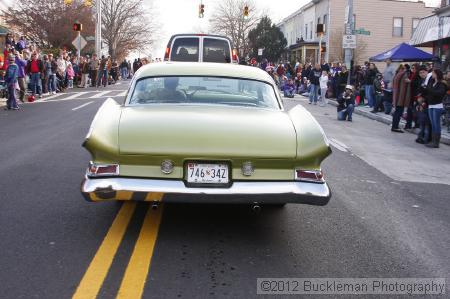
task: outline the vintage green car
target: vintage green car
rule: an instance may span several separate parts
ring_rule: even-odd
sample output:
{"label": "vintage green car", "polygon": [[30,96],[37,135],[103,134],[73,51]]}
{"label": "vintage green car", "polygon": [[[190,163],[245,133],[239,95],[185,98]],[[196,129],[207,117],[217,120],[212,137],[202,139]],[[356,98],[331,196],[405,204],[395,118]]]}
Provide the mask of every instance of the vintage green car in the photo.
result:
{"label": "vintage green car", "polygon": [[210,203],[244,203],[254,205],[295,203],[317,205],[326,205],[332,195],[321,170],[321,163],[331,152],[328,141],[321,127],[310,113],[299,105],[289,111],[285,111],[279,92],[273,80],[266,72],[254,67],[226,64],[177,62],[166,62],[144,66],[135,74],[124,102],[120,104],[111,99],[106,100],[95,116],[83,145],[90,153],[92,157],[80,190],[88,201],[121,200]]}

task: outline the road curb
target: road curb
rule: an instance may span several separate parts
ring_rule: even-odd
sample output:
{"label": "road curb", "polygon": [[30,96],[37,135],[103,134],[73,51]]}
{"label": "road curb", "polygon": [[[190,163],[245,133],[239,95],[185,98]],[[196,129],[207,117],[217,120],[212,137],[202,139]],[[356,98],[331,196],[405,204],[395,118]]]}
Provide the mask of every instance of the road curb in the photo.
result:
{"label": "road curb", "polygon": [[[385,124],[387,125],[391,125],[392,123],[392,119],[387,119],[377,114],[376,114],[366,111],[360,110],[357,106],[354,112],[354,113],[365,117]],[[440,141],[443,144],[450,145],[450,137],[443,134]],[[329,99],[328,103],[336,107],[338,105],[335,99]],[[401,124],[405,124],[405,120],[401,120]],[[404,131],[415,135],[417,135],[416,134],[412,132]]]}
{"label": "road curb", "polygon": [[[392,123],[392,119],[386,119],[376,114],[358,109],[358,106],[354,111],[354,113],[385,124],[390,126]],[[440,142],[447,145],[450,145],[450,138],[446,136],[442,135],[441,138]],[[337,106],[337,102],[334,100],[329,100],[329,101],[332,105]],[[412,132],[404,131],[415,135],[417,135],[416,134]],[[405,124],[404,120],[401,120],[401,124]]]}

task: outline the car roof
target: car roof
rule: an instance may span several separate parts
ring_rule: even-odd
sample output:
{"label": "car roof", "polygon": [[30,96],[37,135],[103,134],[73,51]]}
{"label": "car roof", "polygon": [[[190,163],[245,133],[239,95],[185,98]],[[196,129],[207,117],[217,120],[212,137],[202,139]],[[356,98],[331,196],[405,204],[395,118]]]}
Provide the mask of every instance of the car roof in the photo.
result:
{"label": "car roof", "polygon": [[269,74],[259,68],[234,64],[218,63],[179,62],[164,62],[160,63],[153,63],[145,65],[139,69],[135,75],[136,79],[147,77],[168,76],[200,76],[223,77],[227,77],[248,79],[262,81],[273,84],[273,80]]}
{"label": "car roof", "polygon": [[229,37],[221,35],[206,34],[196,33],[184,33],[180,34],[176,34],[171,36],[170,40],[171,40],[177,37],[206,37],[227,39],[227,40],[231,41]]}

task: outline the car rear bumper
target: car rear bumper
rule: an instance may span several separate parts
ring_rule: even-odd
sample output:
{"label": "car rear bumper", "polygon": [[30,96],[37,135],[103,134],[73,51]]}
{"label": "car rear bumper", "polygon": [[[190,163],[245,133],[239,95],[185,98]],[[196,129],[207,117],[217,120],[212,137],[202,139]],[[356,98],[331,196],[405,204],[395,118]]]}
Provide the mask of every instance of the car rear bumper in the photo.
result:
{"label": "car rear bumper", "polygon": [[86,177],[82,182],[81,191],[86,200],[91,201],[124,200],[147,201],[179,202],[188,203],[215,203],[270,204],[292,203],[314,205],[322,206],[327,204],[331,197],[331,191],[326,183],[315,183],[291,181],[289,182],[235,182],[228,188],[187,188],[182,180],[168,180],[125,178],[90,178]]}

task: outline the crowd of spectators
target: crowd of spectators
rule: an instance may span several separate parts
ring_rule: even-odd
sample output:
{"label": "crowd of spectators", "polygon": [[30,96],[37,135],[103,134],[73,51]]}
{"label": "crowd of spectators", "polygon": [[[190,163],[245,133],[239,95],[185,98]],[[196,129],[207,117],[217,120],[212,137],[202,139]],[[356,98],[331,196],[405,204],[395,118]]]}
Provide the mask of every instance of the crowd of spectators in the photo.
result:
{"label": "crowd of spectators", "polygon": [[0,54],[0,98],[7,97],[6,110],[20,110],[17,99],[23,103],[27,101],[31,102],[38,98],[65,92],[70,89],[77,88],[98,87],[116,83],[120,78],[127,79],[144,64],[148,63],[148,59],[137,59],[133,62],[124,60],[120,63],[109,56],[86,55],[80,57],[64,49],[59,50],[57,57],[51,52],[43,51],[22,37],[15,41],[13,34],[7,34],[3,51],[3,60]]}
{"label": "crowd of spectators", "polygon": [[[388,58],[383,72],[380,72],[375,64],[367,62],[362,65],[357,65],[350,71],[342,63],[306,64],[301,64],[297,61],[294,65],[287,63],[274,64],[264,60],[258,65],[270,74],[281,90],[285,97],[292,98],[296,94],[308,95],[309,104],[315,105],[326,106],[329,98],[335,98],[337,102],[337,116],[338,120],[352,121],[352,115],[356,106],[366,106],[374,114],[383,112],[392,116],[392,123],[391,132],[402,133],[406,130],[412,131],[416,128],[419,132],[417,142],[433,148],[439,147],[442,125],[448,126],[446,131],[450,132],[450,73],[444,74],[430,63],[422,64],[402,64],[395,66]],[[402,117],[405,121],[404,130],[399,127]]]}

